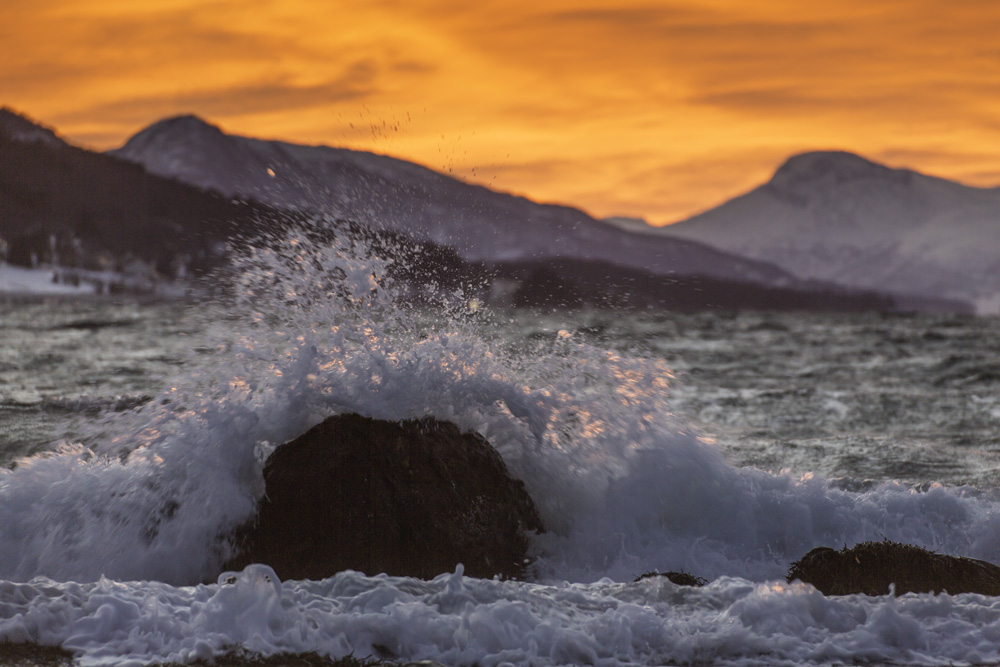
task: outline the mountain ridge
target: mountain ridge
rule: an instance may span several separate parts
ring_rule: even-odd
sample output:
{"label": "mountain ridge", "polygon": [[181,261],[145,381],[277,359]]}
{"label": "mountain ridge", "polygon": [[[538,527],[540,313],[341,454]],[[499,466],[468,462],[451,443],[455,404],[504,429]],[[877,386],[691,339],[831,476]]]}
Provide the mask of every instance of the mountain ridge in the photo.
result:
{"label": "mountain ridge", "polygon": [[978,188],[907,169],[895,169],[845,151],[815,151],[792,156],[776,170],[771,179],[746,193],[670,226],[642,230],[644,234],[697,240],[729,252],[774,263],[802,279],[819,279],[862,289],[877,289],[900,295],[918,295],[973,301],[981,314],[1000,314],[1000,188]]}
{"label": "mountain ridge", "polygon": [[[943,310],[966,313],[966,306],[954,296],[907,294],[889,300],[877,296],[879,288],[840,288],[826,279],[801,279],[771,263],[745,259],[696,239],[658,238],[658,230],[643,231],[639,220],[620,221],[626,232],[571,207],[546,204],[464,183],[420,165],[377,154],[231,136],[192,114],[166,119],[133,136],[123,148],[101,155],[67,144],[52,131],[5,107],[0,113],[0,143],[4,144],[0,186],[7,204],[0,216],[0,236],[12,262],[29,265],[53,250],[78,262],[106,265],[138,257],[169,277],[192,260],[207,267],[221,261],[220,247],[234,236],[311,215],[309,205],[325,211],[324,218],[409,236],[403,223],[431,218],[440,225],[418,230],[416,243],[430,243],[446,250],[444,273],[492,272],[495,277],[507,276],[532,291],[516,298],[557,304],[575,301],[544,296],[545,285],[563,285],[582,294],[581,303],[645,307],[749,307]],[[815,153],[810,157],[792,156],[782,168],[788,184],[778,179],[771,190],[785,188],[784,196],[799,196],[797,181],[870,182],[866,170],[903,182],[922,175],[898,177],[897,172],[853,155]],[[125,159],[125,148],[155,159]],[[428,258],[440,255],[441,251],[423,251]],[[837,166],[847,160],[848,171]]]}
{"label": "mountain ridge", "polygon": [[142,130],[111,154],[142,164],[147,170],[234,197],[248,197],[279,208],[329,212],[378,229],[386,229],[454,248],[465,260],[495,262],[565,256],[610,262],[658,273],[707,274],[717,277],[779,285],[794,283],[789,274],[766,263],[732,256],[695,241],[664,239],[651,243],[644,237],[620,232],[570,206],[535,203],[526,198],[466,183],[417,164],[388,156],[327,146],[308,146],[229,135],[201,119],[185,116],[162,120]]}

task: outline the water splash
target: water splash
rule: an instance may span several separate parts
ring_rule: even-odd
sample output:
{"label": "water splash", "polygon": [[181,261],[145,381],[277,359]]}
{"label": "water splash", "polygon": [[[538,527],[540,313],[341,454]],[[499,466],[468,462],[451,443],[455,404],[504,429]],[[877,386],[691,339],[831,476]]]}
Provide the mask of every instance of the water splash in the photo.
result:
{"label": "water splash", "polygon": [[481,433],[496,447],[514,476],[524,481],[549,531],[534,540],[535,578],[545,581],[625,580],[650,569],[684,569],[709,578],[728,574],[762,580],[781,577],[788,563],[812,547],[888,537],[954,553],[989,558],[1000,549],[999,505],[964,490],[933,488],[922,494],[890,483],[859,494],[831,488],[819,478],[796,478],[729,466],[719,449],[693,432],[671,413],[670,370],[662,360],[601,349],[563,330],[533,345],[498,332],[499,317],[473,302],[475,290],[418,289],[397,279],[394,269],[409,256],[386,241],[350,232],[331,233],[323,220],[263,240],[234,258],[226,300],[204,308],[215,353],[193,360],[160,396],[130,411],[95,422],[78,443],[0,472],[0,543],[16,546],[0,554],[0,578],[23,581],[39,574],[63,580],[152,579],[183,585],[214,578],[229,553],[228,533],[251,515],[262,490],[261,464],[270,451],[328,416],[348,412],[392,420],[433,416]]}

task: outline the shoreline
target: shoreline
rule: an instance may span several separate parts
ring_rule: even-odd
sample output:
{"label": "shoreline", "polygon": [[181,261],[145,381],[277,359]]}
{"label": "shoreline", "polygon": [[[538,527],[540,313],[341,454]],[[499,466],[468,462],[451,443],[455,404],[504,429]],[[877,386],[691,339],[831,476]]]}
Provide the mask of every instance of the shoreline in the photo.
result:
{"label": "shoreline", "polygon": [[[148,663],[152,667],[197,667],[213,665],[217,667],[382,667],[416,665],[430,667],[439,664],[427,661],[415,663],[397,663],[375,659],[361,659],[350,657],[333,659],[314,653],[298,653],[282,654],[266,657],[251,655],[236,650],[229,653],[215,656],[210,660],[199,660],[188,663]],[[57,646],[48,646],[27,642],[10,642],[0,641],[0,665],[7,667],[70,667],[74,664],[75,654]]]}
{"label": "shoreline", "polygon": [[[124,275],[107,272],[98,272],[47,266],[34,268],[16,265],[0,260],[0,300],[18,302],[93,300],[102,301],[124,299],[145,299],[156,301],[188,300],[199,290],[198,285],[189,280],[161,280],[149,281],[143,284],[130,283]],[[53,281],[52,274],[59,271],[85,274],[76,285]],[[93,282],[98,281],[102,287]]]}

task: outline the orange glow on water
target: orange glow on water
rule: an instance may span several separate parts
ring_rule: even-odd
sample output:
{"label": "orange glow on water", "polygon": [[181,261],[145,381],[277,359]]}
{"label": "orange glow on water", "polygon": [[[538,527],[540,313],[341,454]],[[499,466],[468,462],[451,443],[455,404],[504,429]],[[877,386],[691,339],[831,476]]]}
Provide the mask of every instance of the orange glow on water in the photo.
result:
{"label": "orange glow on water", "polygon": [[981,185],[1000,184],[1000,4],[990,0],[852,0],[823,4],[776,0],[749,3],[736,0],[545,0],[541,2],[429,0],[267,0],[5,0],[0,7],[0,101],[55,127],[68,139],[99,149],[113,148],[142,127],[167,115],[194,112],[234,133],[371,150],[399,156],[466,179],[543,200],[575,204],[596,215],[634,215],[662,224],[712,205],[763,180],[789,153],[816,148],[845,148],[879,160]]}

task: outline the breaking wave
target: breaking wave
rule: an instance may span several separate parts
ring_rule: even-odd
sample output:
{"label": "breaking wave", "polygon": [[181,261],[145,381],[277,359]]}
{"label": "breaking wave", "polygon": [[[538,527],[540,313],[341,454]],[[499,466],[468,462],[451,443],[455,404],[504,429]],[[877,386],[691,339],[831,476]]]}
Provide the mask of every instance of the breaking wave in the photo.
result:
{"label": "breaking wave", "polygon": [[[668,661],[761,660],[761,654],[792,661],[867,659],[927,649],[929,628],[943,616],[966,629],[936,655],[954,660],[997,659],[997,647],[977,648],[998,623],[997,612],[980,598],[826,599],[808,585],[780,583],[790,562],[812,548],[886,538],[993,561],[1000,550],[1000,502],[988,492],[930,484],[919,490],[889,482],[857,493],[813,476],[778,475],[730,465],[720,449],[671,413],[671,371],[661,359],[606,350],[564,330],[534,343],[510,337],[501,316],[481,308],[473,290],[418,289],[393,279],[393,257],[348,232],[318,241],[315,227],[306,225],[243,251],[232,265],[226,299],[203,307],[215,351],[186,364],[161,394],[140,405],[96,419],[79,439],[0,472],[0,624],[0,639],[51,641],[93,657],[190,660],[238,647],[265,653],[316,650],[329,655],[375,655],[387,645],[392,656],[460,663],[536,662],[540,664]],[[392,420],[432,416],[478,432],[491,442],[534,500],[548,532],[534,537],[532,583],[471,580],[449,572],[431,582],[345,572],[322,582],[278,582],[263,564],[212,582],[230,553],[229,532],[251,516],[262,489],[262,463],[270,451],[328,416],[348,412]],[[622,583],[650,570],[687,570],[714,582],[704,590],[684,590],[665,582]]]}

